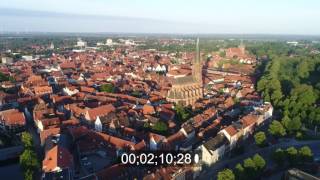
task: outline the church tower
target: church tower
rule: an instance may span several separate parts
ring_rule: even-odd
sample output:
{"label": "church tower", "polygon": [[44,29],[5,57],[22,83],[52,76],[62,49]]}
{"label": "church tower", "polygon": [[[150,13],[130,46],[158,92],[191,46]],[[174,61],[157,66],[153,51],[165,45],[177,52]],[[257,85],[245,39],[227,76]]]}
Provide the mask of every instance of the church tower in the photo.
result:
{"label": "church tower", "polygon": [[196,55],[193,59],[192,64],[192,75],[174,78],[172,82],[172,86],[168,92],[166,97],[167,101],[172,102],[186,106],[190,105],[194,107],[196,101],[202,98],[203,98],[203,92],[202,71],[202,67],[200,54],[199,43],[199,39],[198,37],[196,44]]}
{"label": "church tower", "polygon": [[241,40],[239,47],[240,50],[242,54],[245,54],[245,46],[242,39]]}
{"label": "church tower", "polygon": [[197,38],[196,45],[196,56],[193,61],[192,70],[192,75],[194,79],[198,82],[202,84],[202,67],[200,53],[199,42],[199,38]]}

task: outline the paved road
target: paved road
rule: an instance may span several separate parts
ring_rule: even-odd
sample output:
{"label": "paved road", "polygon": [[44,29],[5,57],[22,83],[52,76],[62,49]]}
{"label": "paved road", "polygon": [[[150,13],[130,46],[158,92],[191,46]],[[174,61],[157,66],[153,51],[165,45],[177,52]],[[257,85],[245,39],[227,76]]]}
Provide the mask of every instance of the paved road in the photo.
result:
{"label": "paved road", "polygon": [[302,146],[307,145],[311,148],[315,155],[319,156],[320,154],[320,140],[314,141],[297,141],[293,140],[289,142],[285,142],[266,147],[266,148],[254,150],[241,155],[240,156],[229,159],[224,159],[226,160],[219,161],[203,171],[197,179],[206,180],[211,179],[215,179],[219,171],[227,166],[232,167],[234,167],[237,163],[241,162],[245,159],[252,156],[257,153],[264,157],[266,159],[270,157],[271,153],[275,150],[279,148],[286,148],[292,146],[298,147]]}

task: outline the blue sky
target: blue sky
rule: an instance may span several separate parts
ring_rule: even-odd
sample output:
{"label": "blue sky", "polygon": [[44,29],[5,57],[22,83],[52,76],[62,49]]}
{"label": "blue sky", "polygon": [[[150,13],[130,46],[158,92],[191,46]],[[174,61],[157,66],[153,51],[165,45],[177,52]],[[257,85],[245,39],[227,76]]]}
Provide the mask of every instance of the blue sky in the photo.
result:
{"label": "blue sky", "polygon": [[320,35],[320,1],[316,0],[112,0],[5,0],[1,0],[0,7],[0,31],[34,31],[57,32],[122,32],[145,33],[213,33],[260,34],[307,34]]}

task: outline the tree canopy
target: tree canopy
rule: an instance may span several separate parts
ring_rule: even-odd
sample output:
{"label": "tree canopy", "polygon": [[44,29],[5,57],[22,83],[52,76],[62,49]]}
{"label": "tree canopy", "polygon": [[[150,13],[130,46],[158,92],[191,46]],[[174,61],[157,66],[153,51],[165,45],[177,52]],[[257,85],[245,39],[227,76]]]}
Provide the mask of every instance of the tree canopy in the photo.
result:
{"label": "tree canopy", "polygon": [[113,93],[115,90],[115,86],[114,88],[113,84],[104,84],[100,86],[100,91],[104,92]]}
{"label": "tree canopy", "polygon": [[[279,46],[288,53],[282,53],[270,47],[265,53],[270,57],[257,84],[257,89],[262,95],[265,101],[271,102],[275,108],[277,114],[281,120],[282,124],[289,134],[293,134],[296,132],[301,130],[302,125],[312,128],[316,126],[320,125],[320,109],[317,105],[320,100],[320,85],[319,81],[320,71],[320,56],[314,56],[307,53],[303,50],[297,48],[287,47],[283,44]],[[259,54],[255,49],[255,53]],[[294,54],[297,56],[289,56]]]}
{"label": "tree canopy", "polygon": [[185,107],[179,104],[178,103],[175,107],[175,109],[177,113],[176,116],[177,114],[177,119],[182,122],[186,121],[190,117],[190,113],[188,112],[187,107]]}
{"label": "tree canopy", "polygon": [[31,134],[26,132],[23,132],[21,138],[21,140],[24,145],[25,150],[24,150],[22,154],[20,155],[19,160],[21,166],[24,171],[24,177],[26,180],[33,179],[34,172],[38,170],[40,168],[40,164],[37,158],[37,156],[34,150],[33,146],[33,142]]}
{"label": "tree canopy", "polygon": [[152,129],[158,132],[162,133],[166,133],[168,129],[167,124],[161,121],[158,121],[153,127],[152,125]]}
{"label": "tree canopy", "polygon": [[266,137],[265,133],[260,131],[261,132],[257,132],[254,136],[255,142],[258,146],[262,147],[266,145]]}
{"label": "tree canopy", "polygon": [[232,170],[228,169],[224,169],[224,170],[219,172],[217,178],[219,180],[235,180],[235,176]]}
{"label": "tree canopy", "polygon": [[286,135],[286,132],[282,124],[278,121],[274,120],[269,126],[269,130],[268,128],[269,133],[277,137],[281,137]]}
{"label": "tree canopy", "polygon": [[24,145],[25,148],[32,148],[33,142],[31,134],[26,132],[23,132],[21,136],[21,140]]}

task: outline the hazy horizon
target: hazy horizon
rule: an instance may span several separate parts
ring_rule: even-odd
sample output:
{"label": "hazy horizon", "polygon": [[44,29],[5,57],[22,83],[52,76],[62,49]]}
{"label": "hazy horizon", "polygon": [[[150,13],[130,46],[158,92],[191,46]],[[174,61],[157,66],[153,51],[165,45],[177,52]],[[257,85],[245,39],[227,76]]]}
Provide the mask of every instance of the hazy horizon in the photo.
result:
{"label": "hazy horizon", "polygon": [[243,1],[230,0],[225,2],[204,0],[192,1],[181,1],[183,0],[171,1],[167,0],[155,2],[151,2],[144,0],[131,1],[125,0],[114,1],[102,0],[71,0],[65,1],[61,0],[51,1],[30,0],[26,1],[20,0],[6,0],[0,4],[0,32],[19,32],[86,33],[136,33],[167,34],[256,34],[279,35],[320,35],[320,24],[316,22],[320,16],[320,12],[317,8],[320,3],[314,0],[305,1],[299,0],[284,0],[280,2],[273,0],[262,2],[258,2],[251,0],[241,0]]}

